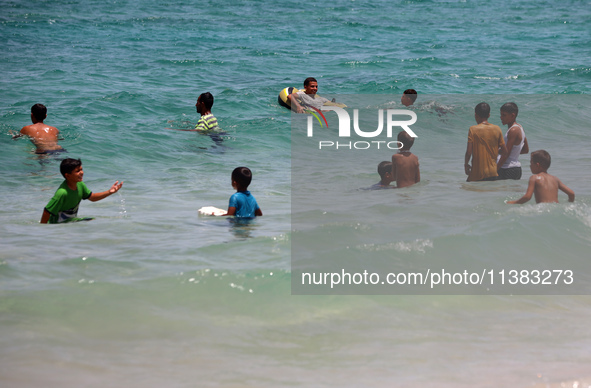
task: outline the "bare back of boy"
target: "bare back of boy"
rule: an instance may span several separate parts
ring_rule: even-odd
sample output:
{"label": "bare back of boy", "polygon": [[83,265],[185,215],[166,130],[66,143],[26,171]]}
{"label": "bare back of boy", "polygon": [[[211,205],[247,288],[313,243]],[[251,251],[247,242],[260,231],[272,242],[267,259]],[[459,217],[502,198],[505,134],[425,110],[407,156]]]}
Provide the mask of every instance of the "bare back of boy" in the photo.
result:
{"label": "bare back of boy", "polygon": [[420,174],[418,157],[409,151],[400,151],[400,152],[392,156],[392,175],[398,188],[406,187],[414,184],[420,182]]}
{"label": "bare back of boy", "polygon": [[551,175],[546,172],[541,172],[531,176],[528,183],[528,187],[526,193],[520,198],[518,200],[508,201],[507,204],[523,204],[529,201],[533,195],[535,197],[536,203],[558,203],[558,190],[560,190],[567,194],[569,198],[569,202],[573,202],[575,198],[574,192],[560,181],[557,177]]}
{"label": "bare back of boy", "polygon": [[534,186],[533,191],[536,203],[558,203],[558,191],[559,189],[566,192],[565,189],[571,190],[565,187],[558,178],[545,172],[542,172],[531,176],[529,184]]}
{"label": "bare back of boy", "polygon": [[20,135],[25,135],[29,137],[31,141],[36,147],[35,153],[41,154],[50,151],[62,150],[62,147],[58,143],[58,139],[59,129],[40,122],[23,127],[20,132]]}

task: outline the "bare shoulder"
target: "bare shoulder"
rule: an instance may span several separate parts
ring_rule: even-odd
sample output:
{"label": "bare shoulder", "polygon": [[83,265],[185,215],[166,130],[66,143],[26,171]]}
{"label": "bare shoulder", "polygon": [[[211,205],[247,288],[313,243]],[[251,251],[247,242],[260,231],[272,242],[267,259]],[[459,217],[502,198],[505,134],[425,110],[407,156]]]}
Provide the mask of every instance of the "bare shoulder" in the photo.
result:
{"label": "bare shoulder", "polygon": [[409,151],[401,151],[401,152],[394,154],[393,154],[392,158],[393,160],[397,159],[404,160],[410,158],[416,158],[416,156]]}
{"label": "bare shoulder", "polygon": [[401,164],[408,165],[418,164],[418,157],[412,153],[408,151],[406,151],[401,153],[395,154],[392,157],[392,162],[398,164],[403,165]]}
{"label": "bare shoulder", "polygon": [[60,131],[55,127],[42,123],[37,123],[30,125],[26,126],[20,131],[22,132],[26,131],[30,136],[44,136],[52,134],[56,134]]}
{"label": "bare shoulder", "polygon": [[521,127],[516,123],[512,125],[507,132],[512,133],[519,133],[521,136]]}
{"label": "bare shoulder", "polygon": [[542,172],[538,174],[533,175],[539,178],[538,179],[542,180],[545,179],[551,181],[555,181],[559,179],[557,177],[546,172]]}
{"label": "bare shoulder", "polygon": [[33,125],[29,125],[25,126],[19,131],[23,134],[27,135],[33,131],[34,130]]}
{"label": "bare shoulder", "polygon": [[544,187],[557,187],[560,183],[560,181],[556,176],[543,172],[538,174],[533,175],[530,179],[530,182],[534,182],[534,184],[538,184],[543,186]]}
{"label": "bare shoulder", "polygon": [[559,178],[553,175],[547,174],[550,179],[557,184],[561,184],[561,182]]}
{"label": "bare shoulder", "polygon": [[512,127],[511,126],[507,132],[508,137],[514,137],[521,138],[521,128],[519,125],[515,124]]}
{"label": "bare shoulder", "polygon": [[57,128],[53,126],[45,124],[44,123],[42,127],[39,127],[44,130],[54,131],[58,131],[59,132]]}

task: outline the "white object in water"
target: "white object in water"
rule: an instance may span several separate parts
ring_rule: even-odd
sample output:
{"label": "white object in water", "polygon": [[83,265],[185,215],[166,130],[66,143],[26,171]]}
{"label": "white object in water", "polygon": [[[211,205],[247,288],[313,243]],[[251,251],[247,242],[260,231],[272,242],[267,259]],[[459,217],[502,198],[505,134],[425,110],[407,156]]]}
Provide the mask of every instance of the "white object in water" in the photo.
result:
{"label": "white object in water", "polygon": [[226,210],[218,208],[211,206],[207,206],[199,209],[198,208],[198,213],[199,215],[208,216],[222,216],[220,215],[226,214]]}

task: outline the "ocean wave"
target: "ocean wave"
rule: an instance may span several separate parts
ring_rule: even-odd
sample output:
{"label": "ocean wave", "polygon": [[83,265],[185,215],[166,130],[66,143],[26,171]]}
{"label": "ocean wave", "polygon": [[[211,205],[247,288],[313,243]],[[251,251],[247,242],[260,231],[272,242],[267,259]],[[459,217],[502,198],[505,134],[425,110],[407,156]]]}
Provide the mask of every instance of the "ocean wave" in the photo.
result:
{"label": "ocean wave", "polygon": [[428,239],[417,239],[417,240],[406,242],[398,242],[382,244],[367,244],[357,245],[355,248],[363,251],[374,252],[388,251],[393,250],[406,253],[412,252],[425,253],[429,249],[433,249],[433,241]]}

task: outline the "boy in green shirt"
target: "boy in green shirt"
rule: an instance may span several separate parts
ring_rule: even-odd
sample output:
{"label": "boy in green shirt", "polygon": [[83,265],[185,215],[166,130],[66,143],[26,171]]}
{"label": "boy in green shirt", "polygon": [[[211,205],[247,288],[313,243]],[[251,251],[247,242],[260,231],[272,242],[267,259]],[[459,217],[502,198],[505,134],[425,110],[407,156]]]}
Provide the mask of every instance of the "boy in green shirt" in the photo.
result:
{"label": "boy in green shirt", "polygon": [[43,211],[40,223],[44,224],[48,223],[59,223],[69,221],[76,219],[78,210],[79,204],[82,199],[88,199],[93,202],[103,199],[118,191],[122,186],[123,182],[116,181],[109,190],[99,193],[92,193],[83,182],[83,173],[82,164],[80,159],[74,159],[68,158],[63,160],[60,166],[60,172],[64,176],[65,180],[58,189]]}

